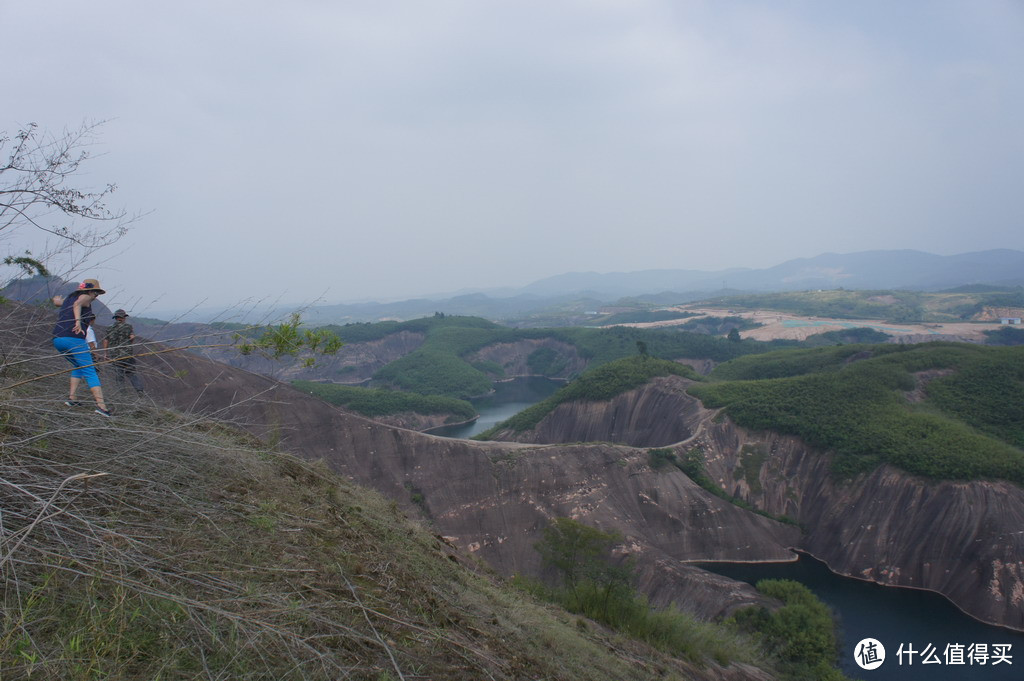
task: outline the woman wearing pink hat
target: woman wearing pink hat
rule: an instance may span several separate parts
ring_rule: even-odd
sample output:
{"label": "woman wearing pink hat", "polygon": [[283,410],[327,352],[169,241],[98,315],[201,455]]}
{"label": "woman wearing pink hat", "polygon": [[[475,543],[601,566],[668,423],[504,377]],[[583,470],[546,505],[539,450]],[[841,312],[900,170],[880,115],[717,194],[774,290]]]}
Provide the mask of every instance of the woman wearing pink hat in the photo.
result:
{"label": "woman wearing pink hat", "polygon": [[86,279],[70,294],[63,300],[53,332],[53,342],[55,349],[65,356],[75,369],[71,372],[69,398],[65,403],[68,407],[82,404],[75,399],[80,382],[85,379],[96,403],[96,413],[106,417],[112,416],[104,401],[100,381],[86,338],[86,334],[90,324],[96,319],[90,306],[100,294],[105,293],[96,279]]}

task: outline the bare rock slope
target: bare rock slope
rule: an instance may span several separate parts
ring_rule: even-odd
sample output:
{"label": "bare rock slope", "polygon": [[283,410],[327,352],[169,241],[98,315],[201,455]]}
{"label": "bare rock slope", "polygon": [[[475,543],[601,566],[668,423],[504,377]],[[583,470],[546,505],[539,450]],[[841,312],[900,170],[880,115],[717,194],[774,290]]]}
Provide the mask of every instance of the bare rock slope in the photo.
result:
{"label": "bare rock slope", "polygon": [[494,440],[538,443],[611,442],[640,447],[664,447],[692,437],[692,425],[696,422],[695,413],[700,410],[700,404],[684,391],[693,382],[680,376],[655,377],[642,388],[633,390],[606,401],[571,401],[560,404],[531,430],[517,432],[506,428],[493,435]]}
{"label": "bare rock slope", "polygon": [[788,547],[800,541],[798,529],[741,509],[705,492],[677,469],[653,470],[645,450],[609,444],[535,446],[518,443],[477,442],[442,438],[388,426],[342,412],[321,401],[265,377],[189,355],[172,353],[147,360],[149,384],[160,397],[183,409],[211,413],[303,457],[325,460],[332,468],[395,499],[412,512],[426,514],[441,535],[482,558],[502,574],[540,574],[539,557],[533,547],[550,518],[566,515],[625,537],[624,549],[637,559],[642,588],[659,604],[674,602],[707,618],[761,599],[751,588],[685,565],[687,561],[714,560],[744,561],[793,559]]}
{"label": "bare rock slope", "polygon": [[[703,453],[709,473],[724,491],[770,513],[796,519],[806,531],[795,545],[827,562],[835,572],[888,585],[926,589],[942,593],[968,614],[990,623],[1024,630],[1024,489],[1003,481],[932,482],[886,466],[850,481],[837,481],[830,473],[830,455],[809,447],[799,438],[741,428],[685,393],[686,379],[675,377],[670,382],[658,380],[609,401],[560,405],[533,430],[518,434],[506,431],[500,436],[518,441],[555,443],[579,439],[583,433],[588,440],[615,440],[645,447],[664,446],[664,433],[676,432],[684,436],[673,446],[679,456],[695,447]],[[630,405],[644,414],[631,414]],[[666,398],[666,391],[673,391],[674,399]]]}

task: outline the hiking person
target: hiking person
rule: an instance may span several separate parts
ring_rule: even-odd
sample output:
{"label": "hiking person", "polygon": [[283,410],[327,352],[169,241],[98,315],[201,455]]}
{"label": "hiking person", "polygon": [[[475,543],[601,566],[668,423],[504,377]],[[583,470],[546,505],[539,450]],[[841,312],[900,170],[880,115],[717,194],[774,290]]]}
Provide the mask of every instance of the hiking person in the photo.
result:
{"label": "hiking person", "polygon": [[87,330],[95,319],[91,305],[104,291],[96,279],[85,279],[78,288],[63,299],[53,331],[53,346],[76,368],[71,372],[69,398],[63,403],[68,406],[79,406],[76,396],[81,380],[85,380],[96,403],[96,413],[109,418],[112,413],[107,409],[103,396],[100,381],[91,352],[86,340]]}
{"label": "hiking person", "polygon": [[143,384],[136,372],[136,361],[133,355],[133,344],[135,337],[133,328],[126,320],[129,315],[122,309],[117,309],[113,316],[115,323],[105,334],[102,344],[108,359],[112,359],[112,365],[114,370],[115,382],[119,389],[123,389],[127,379],[140,396],[144,394]]}

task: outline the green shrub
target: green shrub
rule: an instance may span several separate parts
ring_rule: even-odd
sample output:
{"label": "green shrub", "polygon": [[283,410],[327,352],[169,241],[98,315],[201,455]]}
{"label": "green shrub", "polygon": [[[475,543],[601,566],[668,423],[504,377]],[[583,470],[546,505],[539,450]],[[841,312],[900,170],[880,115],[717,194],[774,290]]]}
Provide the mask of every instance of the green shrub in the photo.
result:
{"label": "green shrub", "polygon": [[839,660],[839,646],[833,613],[805,586],[794,580],[760,580],[756,586],[762,594],[782,601],[782,607],[775,610],[754,606],[737,611],[730,621],[742,631],[760,638],[768,650],[773,650],[779,661],[783,679],[789,680],[840,681],[845,678],[836,668]]}
{"label": "green shrub", "polygon": [[668,465],[676,466],[679,463],[673,449],[663,448],[648,449],[649,464],[653,470],[659,470]]}
{"label": "green shrub", "polygon": [[707,656],[724,665],[735,659],[750,659],[753,655],[749,646],[722,627],[697,622],[692,616],[677,609],[656,610],[631,586],[634,579],[632,562],[613,558],[612,548],[623,539],[616,533],[607,533],[568,518],[557,518],[545,529],[543,539],[535,545],[545,564],[557,572],[560,584],[554,587],[547,587],[540,583],[520,580],[534,594],[557,603],[571,612],[581,614],[649,644],[669,654],[702,663]]}

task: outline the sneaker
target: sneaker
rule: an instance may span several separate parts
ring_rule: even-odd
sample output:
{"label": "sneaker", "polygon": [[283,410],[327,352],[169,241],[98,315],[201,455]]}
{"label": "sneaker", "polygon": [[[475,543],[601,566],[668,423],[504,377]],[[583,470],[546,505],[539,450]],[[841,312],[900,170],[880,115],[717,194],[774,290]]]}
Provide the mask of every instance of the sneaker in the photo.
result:
{"label": "sneaker", "polygon": [[82,402],[75,400],[68,399],[63,402],[64,405],[70,407],[74,407],[81,406]]}
{"label": "sneaker", "polygon": [[98,407],[95,409],[95,413],[108,418],[112,416],[111,410],[103,409]]}

